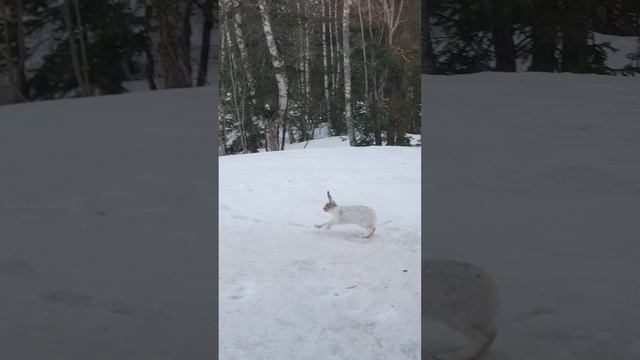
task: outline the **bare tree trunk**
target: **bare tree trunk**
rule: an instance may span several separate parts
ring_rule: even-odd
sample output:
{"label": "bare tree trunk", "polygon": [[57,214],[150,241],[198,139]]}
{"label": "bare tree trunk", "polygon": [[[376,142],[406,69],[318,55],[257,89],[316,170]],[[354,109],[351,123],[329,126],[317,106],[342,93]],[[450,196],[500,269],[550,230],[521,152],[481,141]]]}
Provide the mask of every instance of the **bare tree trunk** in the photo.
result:
{"label": "bare tree trunk", "polygon": [[183,18],[183,34],[182,43],[183,49],[182,54],[184,58],[183,61],[186,66],[186,71],[187,73],[189,86],[193,86],[191,55],[191,41],[190,41],[192,30],[191,24],[191,20],[192,6],[193,0],[187,0],[185,12]]}
{"label": "bare tree trunk", "polygon": [[267,4],[267,0],[258,0],[258,5],[262,21],[263,29],[268,49],[271,56],[271,60],[278,89],[278,105],[276,119],[267,119],[268,123],[267,129],[268,133],[267,136],[268,146],[270,150],[278,150],[277,136],[278,134],[278,123],[284,123],[288,104],[287,91],[287,80],[284,67],[285,63],[283,58],[279,56],[272,29]]}
{"label": "bare tree trunk", "polygon": [[[300,124],[300,128],[302,135],[302,139],[303,141],[307,139],[306,130],[305,128],[309,118],[309,100],[306,91],[307,86],[306,69],[307,64],[305,50],[305,24],[303,24],[303,12],[300,5],[300,0],[296,0],[296,4],[298,31],[298,59],[297,63],[299,82],[299,91],[301,94],[302,101],[300,101],[302,116],[303,118]],[[292,141],[292,126],[289,126],[290,136],[290,141]]]}
{"label": "bare tree trunk", "polygon": [[[3,43],[0,47],[0,53],[4,57],[6,65],[6,70],[13,93],[13,102],[27,102],[28,91],[26,82],[25,71],[25,65],[24,28],[22,23],[23,11],[23,5],[22,0],[16,1],[13,7],[6,4],[4,0],[0,0],[0,10],[3,35]],[[12,43],[15,36],[17,55],[14,54]],[[15,22],[15,26],[10,25]]]}
{"label": "bare tree trunk", "polygon": [[307,111],[305,115],[305,128],[309,128],[311,132],[310,136],[305,133],[305,140],[309,136],[313,138],[314,127],[311,123],[309,113],[310,113],[311,95],[311,75],[310,71],[311,61],[311,53],[309,35],[309,22],[307,14],[307,3],[305,2],[304,12],[305,16],[304,31],[304,45],[305,77],[305,97],[306,109]]}
{"label": "bare tree trunk", "polygon": [[364,75],[364,88],[365,100],[368,104],[369,100],[368,73],[367,69],[367,65],[366,46],[365,35],[362,15],[361,2],[363,0],[358,0],[358,11],[360,26],[361,39],[362,45],[361,44],[362,50],[363,59]]}
{"label": "bare tree trunk", "polygon": [[[218,106],[219,130],[219,153],[223,155],[226,154],[226,130],[225,113],[222,106],[223,97],[221,96],[219,97]],[[225,39],[226,37],[226,22],[221,22],[220,26],[219,57],[221,74],[225,66],[225,64],[227,48]],[[224,94],[227,92],[225,87],[222,81],[220,81],[219,90],[219,94]],[[224,9],[224,5],[222,5],[222,9]]]}
{"label": "bare tree trunk", "polygon": [[383,18],[385,25],[387,28],[387,41],[390,48],[394,43],[394,35],[400,22],[400,19],[404,4],[404,0],[400,0],[398,8],[396,10],[396,0],[379,0],[383,11]]}
{"label": "bare tree trunk", "polygon": [[155,72],[154,65],[155,61],[152,53],[149,47],[145,50],[147,61],[145,68],[145,71],[150,90],[157,90],[157,85],[155,81]]}
{"label": "bare tree trunk", "polygon": [[334,42],[333,23],[332,25],[333,17],[333,13],[331,5],[331,1],[335,0],[328,0],[329,14],[328,23],[329,31],[330,58],[331,70],[331,95],[332,99],[335,98],[336,84],[336,79],[335,64],[337,61],[336,59],[337,55],[334,51]]}
{"label": "bare tree trunk", "polygon": [[202,37],[198,73],[196,86],[203,86],[207,84],[208,67],[211,45],[211,34],[214,23],[214,9],[213,0],[205,0],[205,1],[202,7],[202,11],[204,15],[204,21],[202,29]]}
{"label": "bare tree trunk", "polygon": [[29,91],[28,84],[26,78],[26,68],[25,64],[26,60],[25,31],[23,18],[24,16],[24,4],[23,0],[16,0],[16,41],[18,56],[17,55],[16,72],[16,86],[18,90],[17,100],[22,101],[28,101]]}
{"label": "bare tree trunk", "polygon": [[245,92],[244,90],[245,86],[240,84],[240,82],[236,79],[237,67],[237,63],[233,49],[233,42],[231,38],[231,34],[228,26],[226,18],[223,22],[223,36],[226,41],[228,50],[228,69],[227,73],[229,76],[231,83],[231,96],[233,103],[233,109],[235,113],[235,119],[238,125],[238,131],[240,134],[241,143],[245,152],[247,148],[243,142],[243,131],[245,99],[244,96]]}
{"label": "bare tree trunk", "polygon": [[168,88],[191,87],[190,55],[186,53],[188,48],[189,38],[185,17],[189,15],[190,0],[145,0],[150,11],[149,18],[151,45],[151,50],[153,54],[155,77],[155,82],[158,87],[164,89]]}
{"label": "bare tree trunk", "polygon": [[328,126],[329,134],[331,133],[331,127],[332,125],[330,111],[329,88],[328,62],[327,59],[327,48],[326,25],[326,15],[325,0],[321,0],[322,13],[322,31],[323,53],[324,86],[325,106],[325,115]]}
{"label": "bare tree trunk", "polygon": [[[241,65],[244,71],[250,99],[252,107],[255,106],[256,99],[255,98],[256,88],[249,61],[249,57],[242,28],[243,20],[239,7],[239,0],[232,0],[234,9],[234,28],[236,37],[236,41],[240,54]],[[253,113],[253,109],[251,109],[249,114]]]}
{"label": "bare tree trunk", "polygon": [[434,73],[433,45],[431,35],[431,26],[428,8],[428,1],[422,1],[421,17],[422,23],[422,73]]}
{"label": "bare tree trunk", "polygon": [[[368,28],[371,42],[374,38],[373,33],[372,16],[373,17],[371,4],[371,0],[367,0],[368,10]],[[372,85],[374,88],[373,92],[374,92],[373,97],[375,101],[378,101],[375,91],[377,80],[377,73],[374,66],[372,70]],[[371,47],[370,62],[375,65],[375,60],[373,47]]]}
{"label": "bare tree trunk", "polygon": [[[147,78],[148,83],[151,90],[157,90],[157,85],[155,81],[155,69],[154,67],[155,61],[152,50],[152,42],[150,36],[145,36],[145,40],[144,47],[146,59],[145,70],[145,74]],[[150,33],[150,16],[148,15],[152,13],[152,6],[150,2],[144,2],[145,20],[145,26],[147,30],[147,33]]]}
{"label": "bare tree trunk", "polygon": [[82,72],[86,85],[88,86],[89,80],[89,65],[88,61],[86,45],[85,40],[85,32],[80,10],[79,0],[74,0],[75,13],[76,17],[76,23],[78,34],[80,49],[81,62]]}
{"label": "bare tree trunk", "polygon": [[350,54],[350,14],[351,0],[345,0],[343,11],[343,48],[344,70],[344,83],[345,105],[345,119],[347,127],[347,133],[351,146],[355,146],[355,134],[352,116],[351,101],[351,77]]}
{"label": "bare tree trunk", "polygon": [[77,46],[75,40],[75,31],[72,20],[71,16],[70,3],[71,0],[64,0],[63,9],[63,16],[65,24],[68,34],[68,40],[70,47],[71,56],[75,77],[81,93],[83,96],[88,94],[88,85],[84,77],[79,57],[78,52]]}
{"label": "bare tree trunk", "polygon": [[[338,10],[338,5],[339,1],[335,0],[334,3],[334,13],[335,15],[334,20],[336,43],[336,56],[339,57],[341,52],[342,52],[340,39],[340,32],[338,24],[338,17],[339,19]],[[341,65],[340,61],[336,61],[336,79],[337,81],[336,86],[336,90],[342,75],[341,69]]]}
{"label": "bare tree trunk", "polygon": [[589,62],[589,47],[588,42],[592,18],[592,14],[597,4],[595,0],[568,0],[564,2],[564,14],[562,32],[562,58],[561,69],[563,72],[586,73],[591,70],[591,66]]}
{"label": "bare tree trunk", "polygon": [[554,0],[539,0],[534,5],[532,12],[533,23],[532,26],[532,61],[528,70],[533,71],[552,72],[558,69],[558,62],[556,56],[556,44],[558,37],[559,24],[558,3]]}

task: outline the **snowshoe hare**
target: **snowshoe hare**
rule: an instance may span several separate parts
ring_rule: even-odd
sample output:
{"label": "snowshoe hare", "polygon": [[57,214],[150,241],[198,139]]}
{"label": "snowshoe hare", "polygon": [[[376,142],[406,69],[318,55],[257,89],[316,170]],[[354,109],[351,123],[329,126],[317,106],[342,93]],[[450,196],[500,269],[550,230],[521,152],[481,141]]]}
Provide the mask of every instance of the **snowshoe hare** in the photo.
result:
{"label": "snowshoe hare", "polygon": [[333,217],[328,222],[314,226],[318,228],[330,229],[332,225],[343,224],[356,224],[367,230],[367,233],[359,236],[365,238],[372,236],[376,229],[375,225],[377,220],[374,210],[366,206],[338,206],[331,197],[329,191],[326,192],[329,200],[322,209]]}
{"label": "snowshoe hare", "polygon": [[423,260],[422,267],[422,317],[440,321],[457,331],[465,335],[470,341],[471,347],[438,355],[435,359],[460,360],[472,360],[479,359],[491,346],[497,334],[497,330],[494,321],[498,311],[499,302],[497,287],[492,278],[482,268],[468,263],[452,260]]}

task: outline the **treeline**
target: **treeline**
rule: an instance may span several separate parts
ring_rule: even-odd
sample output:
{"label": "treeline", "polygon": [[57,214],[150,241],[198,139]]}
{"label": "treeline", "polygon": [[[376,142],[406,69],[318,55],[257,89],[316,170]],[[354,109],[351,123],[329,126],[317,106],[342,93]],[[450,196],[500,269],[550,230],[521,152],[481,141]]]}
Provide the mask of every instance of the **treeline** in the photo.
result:
{"label": "treeline", "polygon": [[420,32],[420,0],[221,0],[220,5],[220,92],[219,113],[221,154],[255,152],[262,148],[268,151],[281,150],[286,143],[301,142],[325,135],[345,135],[352,145],[408,145],[407,133],[420,132],[420,44],[417,40]]}
{"label": "treeline", "polygon": [[[0,75],[11,88],[14,102],[77,96],[120,93],[125,91],[123,84],[124,80],[147,79],[150,89],[182,87],[205,84],[207,80],[211,33],[218,16],[218,0],[0,0]],[[198,55],[194,56],[190,38],[196,30],[202,40]],[[191,22],[198,19],[197,26]]]}
{"label": "treeline", "polygon": [[[509,72],[518,70],[556,72],[615,74],[632,74],[640,72],[640,0],[424,0],[422,9],[423,43],[423,72],[438,74],[468,73],[488,70]],[[595,32],[610,35],[639,37],[637,53],[627,54],[630,64],[623,69],[611,69],[606,65],[607,54],[616,50],[607,42],[598,43],[595,38]]]}

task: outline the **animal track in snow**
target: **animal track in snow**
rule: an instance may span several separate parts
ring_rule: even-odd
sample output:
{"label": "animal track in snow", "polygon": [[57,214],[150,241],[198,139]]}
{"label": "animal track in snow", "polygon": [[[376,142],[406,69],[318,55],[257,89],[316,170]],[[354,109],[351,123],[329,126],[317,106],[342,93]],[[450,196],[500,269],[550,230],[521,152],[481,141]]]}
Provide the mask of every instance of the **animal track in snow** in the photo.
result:
{"label": "animal track in snow", "polygon": [[542,307],[534,307],[527,311],[517,315],[512,319],[499,325],[502,327],[503,326],[520,323],[524,322],[529,321],[538,317],[555,313],[553,309]]}
{"label": "animal track in snow", "polygon": [[288,222],[287,225],[296,227],[309,228],[310,228],[309,226],[304,224],[292,222]]}
{"label": "animal track in snow", "polygon": [[251,218],[244,215],[239,215],[239,214],[237,215],[232,215],[232,218],[243,221],[251,221],[255,223],[261,223],[264,222],[260,219],[252,217]]}
{"label": "animal track in snow", "polygon": [[42,297],[47,302],[54,304],[61,304],[78,309],[101,308],[110,312],[121,315],[130,315],[136,312],[137,308],[119,301],[96,301],[93,296],[83,293],[64,290],[57,290],[48,293]]}
{"label": "animal track in snow", "polygon": [[38,272],[33,265],[26,261],[18,258],[10,258],[6,259],[0,259],[0,275],[3,275],[17,278],[26,279],[36,279],[40,277]]}
{"label": "animal track in snow", "polygon": [[248,296],[252,293],[253,293],[253,286],[250,284],[239,284],[234,286],[233,286],[228,290],[227,295],[226,297],[231,300],[236,301],[245,299]]}
{"label": "animal track in snow", "polygon": [[81,309],[85,309],[93,306],[94,305],[92,296],[86,294],[68,291],[66,290],[57,290],[49,293],[43,297],[45,301],[55,304],[62,304],[74,308]]}

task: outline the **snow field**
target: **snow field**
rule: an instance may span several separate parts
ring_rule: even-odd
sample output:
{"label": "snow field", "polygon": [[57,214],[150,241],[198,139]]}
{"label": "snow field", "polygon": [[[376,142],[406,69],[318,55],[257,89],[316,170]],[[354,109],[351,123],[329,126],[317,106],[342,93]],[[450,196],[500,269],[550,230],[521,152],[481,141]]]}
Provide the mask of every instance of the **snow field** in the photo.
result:
{"label": "snow field", "polygon": [[[420,345],[420,150],[415,148],[380,147],[360,148],[328,147],[313,149],[220,157],[220,205],[219,209],[220,239],[220,325],[220,357],[230,359],[419,359]],[[362,204],[370,206],[377,212],[379,222],[392,221],[379,227],[370,240],[356,237],[364,231],[354,225],[335,225],[331,230],[317,229],[311,225],[325,222],[330,216],[322,211],[328,189],[338,204]]]}
{"label": "snow field", "polygon": [[[640,208],[640,82],[637,78],[560,74],[513,74],[481,73],[467,76],[423,76],[424,144],[423,190],[428,201],[424,203],[425,233],[424,251],[430,257],[455,258],[483,265],[495,278],[502,296],[498,338],[486,359],[600,360],[604,359],[631,360],[640,358],[640,282],[638,276],[638,216]],[[462,339],[435,324],[429,324],[422,344],[429,354],[446,347],[463,345]]]}

